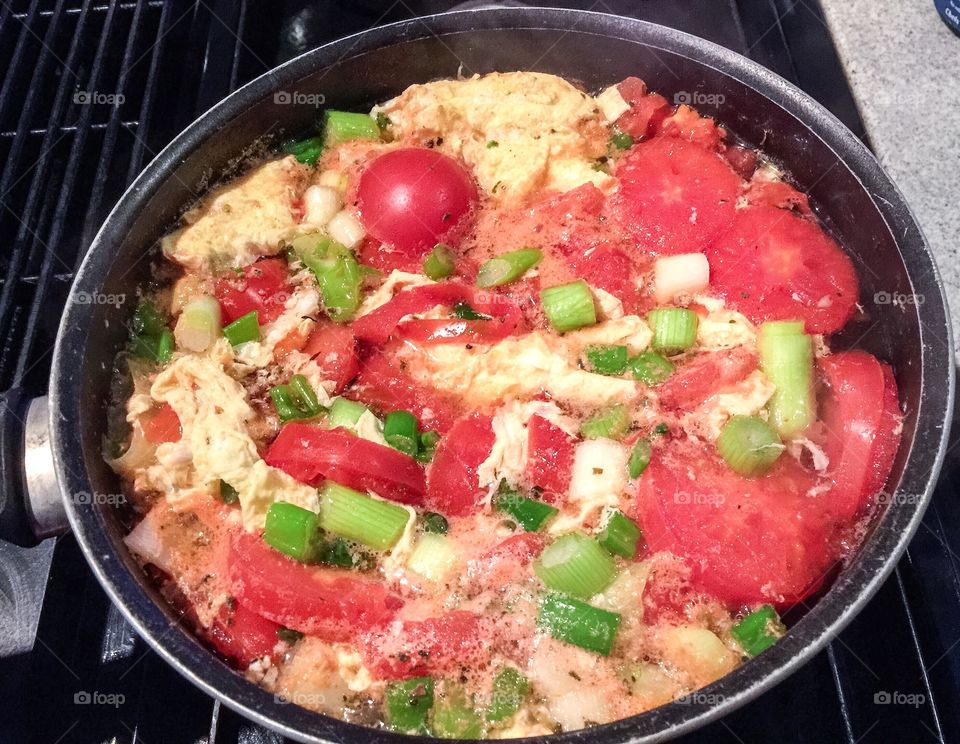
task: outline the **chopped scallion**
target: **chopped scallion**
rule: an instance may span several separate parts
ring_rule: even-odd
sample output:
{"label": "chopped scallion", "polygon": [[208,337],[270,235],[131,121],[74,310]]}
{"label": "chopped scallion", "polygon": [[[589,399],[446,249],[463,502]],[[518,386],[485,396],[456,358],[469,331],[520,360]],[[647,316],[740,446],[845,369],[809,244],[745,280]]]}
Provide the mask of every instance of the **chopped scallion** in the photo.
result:
{"label": "chopped scallion", "polygon": [[477,711],[462,689],[447,682],[444,687],[443,693],[435,700],[431,718],[431,729],[434,736],[450,739],[476,739],[483,738],[484,730],[483,718]]}
{"label": "chopped scallion", "polygon": [[410,517],[409,512],[401,506],[374,498],[328,480],[320,491],[320,524],[323,529],[377,550],[389,550],[399,541]]}
{"label": "chopped scallion", "polygon": [[346,322],[351,319],[359,306],[361,297],[362,272],[353,252],[342,244],[325,235],[318,233],[311,233],[295,238],[292,242],[293,250],[300,259],[315,275],[326,312],[330,318],[336,322]]}
{"label": "chopped scallion", "polygon": [[770,605],[763,605],[747,615],[731,628],[731,634],[740,644],[747,656],[754,657],[774,644],[785,631],[784,627],[775,609]]}
{"label": "chopped scallion", "polygon": [[616,149],[625,150],[629,148],[634,144],[634,140],[632,136],[625,132],[618,132],[611,137],[611,143]]}
{"label": "chopped scallion", "polygon": [[331,403],[327,419],[327,428],[345,428],[349,430],[354,431],[359,420],[362,415],[369,410],[365,405],[342,397],[337,397]]}
{"label": "chopped scallion", "polygon": [[761,370],[776,388],[768,404],[771,424],[782,435],[788,437],[800,433],[810,426],[815,417],[815,408],[813,386],[813,347],[812,338],[803,332],[803,324],[799,322],[780,321],[763,323],[759,331],[758,346]]}
{"label": "chopped scallion", "polygon": [[652,452],[650,443],[648,439],[642,438],[637,440],[632,450],[628,463],[628,474],[630,478],[638,478],[645,470],[649,464]]}
{"label": "chopped scallion", "polygon": [[735,415],[723,427],[716,443],[717,449],[732,470],[744,476],[755,477],[764,474],[780,456],[784,449],[781,439],[769,425],[758,417]]}
{"label": "chopped scallion", "polygon": [[294,156],[298,162],[307,165],[315,165],[323,151],[324,147],[324,142],[323,138],[319,136],[309,138],[285,143],[282,148],[285,153]]}
{"label": "chopped scallion", "polygon": [[610,654],[621,619],[620,614],[594,607],[574,598],[561,594],[551,593],[542,597],[536,622],[537,626],[545,630],[557,639],[606,656]]}
{"label": "chopped scallion", "polygon": [[495,508],[509,515],[528,532],[534,532],[539,530],[558,513],[558,509],[548,504],[524,496],[513,490],[506,488],[501,483],[501,490],[493,497],[493,504]]}
{"label": "chopped scallion", "polygon": [[651,387],[658,385],[665,381],[674,372],[674,365],[665,357],[655,352],[644,352],[630,360],[630,366],[634,376],[638,380]]}
{"label": "chopped scallion", "polygon": [[431,431],[422,432],[418,435],[419,439],[419,447],[415,459],[419,462],[427,463],[432,461],[435,453],[436,447],[440,439],[440,433],[431,430]]}
{"label": "chopped scallion", "polygon": [[239,495],[238,491],[225,481],[221,480],[219,490],[220,497],[223,502],[227,504],[233,504],[239,502]]}
{"label": "chopped scallion", "polygon": [[448,533],[449,525],[447,520],[443,515],[436,512],[427,511],[421,517],[421,525],[424,533],[444,534]]}
{"label": "chopped scallion", "polygon": [[580,430],[583,437],[589,439],[607,438],[616,440],[621,438],[629,431],[630,420],[629,412],[626,405],[619,404],[595,414],[582,422]]}
{"label": "chopped scallion", "polygon": [[407,411],[394,411],[387,414],[384,420],[383,436],[389,446],[411,457],[415,457],[419,449],[419,439],[417,429],[417,419],[413,414]]}
{"label": "chopped scallion", "polygon": [[325,144],[330,147],[350,140],[361,139],[379,140],[381,131],[375,119],[366,114],[346,112],[334,110],[327,110],[325,118]]}
{"label": "chopped scallion", "polygon": [[475,311],[467,302],[458,302],[453,306],[451,313],[455,318],[462,320],[488,320],[492,317]]}
{"label": "chopped scallion", "polygon": [[640,528],[636,523],[618,510],[611,513],[606,523],[597,538],[599,545],[614,554],[631,560],[636,556],[638,544],[642,535]]}
{"label": "chopped scallion", "polygon": [[434,703],[434,681],[429,675],[387,684],[385,692],[386,712],[387,723],[393,731],[425,735],[429,733],[427,725],[427,718]]}
{"label": "chopped scallion", "polygon": [[606,345],[602,346],[589,346],[585,351],[590,370],[598,374],[617,376],[624,374],[628,363],[628,348],[624,345]]}
{"label": "chopped scallion", "polygon": [[264,541],[275,549],[302,562],[311,562],[316,559],[321,540],[317,515],[311,511],[287,502],[273,502],[267,511],[263,536]]}
{"label": "chopped scallion", "polygon": [[650,311],[647,316],[647,321],[653,332],[652,346],[654,350],[670,353],[682,351],[691,347],[695,343],[698,325],[698,317],[694,311],[686,308],[669,307]]}
{"label": "chopped scallion", "polygon": [[235,320],[223,328],[223,333],[232,346],[236,346],[246,343],[260,340],[260,329],[257,311],[251,311]]}
{"label": "chopped scallion", "polygon": [[501,254],[484,262],[478,272],[476,282],[478,287],[487,288],[507,284],[517,280],[525,273],[539,263],[543,256],[542,250],[535,248],[527,248]]}
{"label": "chopped scallion", "polygon": [[543,310],[554,329],[561,333],[596,324],[597,320],[596,311],[593,295],[588,284],[582,279],[571,283],[551,287],[541,290],[540,297]]}
{"label": "chopped scallion", "polygon": [[534,564],[534,571],[549,588],[583,599],[587,599],[604,590],[612,582],[616,575],[616,566],[613,558],[596,540],[580,533],[569,533],[561,536],[545,548]]}
{"label": "chopped scallion", "polygon": [[510,718],[518,711],[529,689],[529,685],[525,676],[512,667],[505,667],[496,674],[493,680],[490,703],[487,708],[486,717],[488,722],[496,723]]}
{"label": "chopped scallion", "polygon": [[426,257],[423,262],[422,268],[424,273],[427,277],[436,281],[446,278],[453,274],[455,269],[455,259],[451,250],[445,244],[437,244]]}

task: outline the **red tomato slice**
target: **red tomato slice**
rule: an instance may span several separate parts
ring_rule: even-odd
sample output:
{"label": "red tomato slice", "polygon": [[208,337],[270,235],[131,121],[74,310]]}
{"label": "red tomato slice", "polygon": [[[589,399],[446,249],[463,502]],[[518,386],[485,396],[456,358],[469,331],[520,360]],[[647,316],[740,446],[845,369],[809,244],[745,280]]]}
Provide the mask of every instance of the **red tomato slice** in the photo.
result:
{"label": "red tomato slice", "polygon": [[601,243],[585,246],[577,246],[575,251],[566,246],[563,251],[572,270],[578,277],[583,278],[593,287],[602,289],[612,294],[626,304],[632,306],[638,294],[634,259],[622,250]]}
{"label": "red tomato slice", "polygon": [[468,216],[477,200],[476,188],[468,172],[453,158],[432,149],[410,147],[391,150],[373,159],[361,173],[357,194],[361,219],[368,233],[382,242],[409,254],[422,255],[430,249],[452,228]]}
{"label": "red tomato slice", "polygon": [[673,114],[663,119],[659,126],[659,133],[666,136],[672,136],[681,138],[699,145],[709,150],[719,150],[725,134],[724,130],[716,125],[715,121],[708,117],[703,117],[694,109],[686,105],[681,104]]}
{"label": "red tomato slice", "polygon": [[400,679],[445,672],[464,667],[481,665],[490,659],[491,653],[490,645],[483,638],[483,623],[480,615],[465,611],[452,611],[443,615],[418,621],[406,620],[393,623],[389,626],[372,630],[364,635],[361,644],[361,653],[367,665],[379,676],[386,679]]}
{"label": "red tomato slice", "polygon": [[271,549],[257,537],[243,532],[232,542],[229,572],[231,589],[239,604],[251,611],[282,625],[331,642],[349,640],[365,629],[391,620],[403,603],[401,599],[389,593],[382,582],[363,578],[348,570],[303,565]]}
{"label": "red tomato slice", "polygon": [[835,556],[829,542],[832,522],[827,511],[827,495],[810,490],[819,483],[817,477],[788,456],[782,456],[772,470],[762,478],[750,479],[737,475],[708,447],[680,441],[658,451],[640,480],[636,510],[651,552],[667,551],[686,559],[691,568],[693,584],[733,606],[765,602],[786,607],[816,590]]}
{"label": "red tomato slice", "polygon": [[618,84],[618,90],[626,103],[630,104],[630,109],[621,115],[616,122],[616,126],[621,130],[638,139],[643,139],[651,137],[657,132],[661,121],[670,114],[671,108],[667,99],[658,94],[647,94],[647,89],[644,81],[634,77],[630,77]]}
{"label": "red tomato slice", "polygon": [[743,347],[737,347],[733,349],[701,353],[682,365],[656,389],[661,404],[665,407],[682,411],[690,411],[715,393],[741,381],[757,368],[757,357],[753,352]]}
{"label": "red tomato slice", "polygon": [[282,313],[286,301],[289,297],[289,292],[286,282],[288,276],[287,265],[281,258],[266,258],[244,267],[242,276],[228,275],[218,278],[215,285],[215,294],[221,306],[224,323],[229,323],[253,311],[258,311],[258,319],[261,324],[272,322]]}
{"label": "red tomato slice", "polygon": [[680,138],[672,137],[656,137],[631,149],[619,162],[615,174],[620,179],[621,189],[613,198],[614,212],[618,219],[640,244],[648,250],[662,254],[676,254],[702,250],[732,223],[741,180],[720,155]]}
{"label": "red tomato slice", "polygon": [[277,632],[282,626],[238,604],[231,608],[223,604],[209,631],[209,637],[216,648],[222,655],[246,667],[257,658],[273,655],[273,650],[279,640]]}
{"label": "red tomato slice", "polygon": [[528,449],[527,474],[532,484],[543,489],[546,500],[553,501],[560,495],[565,494],[569,486],[574,454],[575,440],[560,428],[541,416],[533,415],[528,424]]}
{"label": "red tomato slice", "polygon": [[358,257],[361,263],[376,269],[387,274],[395,270],[417,273],[421,272],[423,259],[420,255],[407,253],[394,249],[369,236],[361,244],[358,250]]}
{"label": "red tomato slice", "polygon": [[732,227],[707,250],[710,267],[711,288],[726,298],[728,305],[758,323],[768,320],[803,319],[807,332],[828,334],[840,329],[853,314],[859,291],[857,278],[851,260],[819,226],[788,211],[768,206],[752,206],[738,211]]}
{"label": "red tomato slice", "polygon": [[462,405],[454,398],[416,381],[386,352],[373,354],[364,360],[354,384],[348,392],[348,396],[384,411],[399,410],[408,410],[416,416],[424,429],[434,429],[443,434],[448,431],[462,411]]}
{"label": "red tomato slice", "polygon": [[293,422],[283,426],[279,434],[270,446],[264,458],[267,463],[282,470],[303,483],[318,485],[324,478],[361,491],[372,491],[383,498],[407,504],[418,504],[422,502],[426,487],[423,469],[415,460],[396,450],[352,435],[344,429],[325,430],[313,425]]}
{"label": "red tomato slice", "polygon": [[178,416],[172,407],[166,403],[146,415],[141,423],[145,439],[149,442],[157,444],[179,441],[182,436],[182,427]]}
{"label": "red tomato slice", "polygon": [[348,326],[332,323],[319,322],[303,348],[303,352],[312,358],[322,373],[324,380],[332,380],[337,384],[334,392],[339,393],[356,375],[359,369],[359,362],[356,337],[352,329]]}
{"label": "red tomato slice", "polygon": [[477,468],[489,456],[495,441],[491,417],[475,412],[458,420],[440,440],[428,472],[426,504],[430,508],[455,517],[475,513],[480,507],[486,491],[478,486]]}
{"label": "red tomato slice", "polygon": [[865,352],[859,350],[834,354],[820,360],[819,364],[825,385],[821,399],[821,418],[824,428],[824,450],[830,462],[829,471],[835,483],[830,495],[832,508],[840,519],[850,519],[868,505],[870,499],[882,489],[890,472],[900,441],[902,421],[896,384],[891,368]]}
{"label": "red tomato slice", "polygon": [[800,214],[807,217],[812,217],[812,213],[807,196],[786,182],[763,179],[753,179],[750,184],[744,196],[751,205],[765,205],[779,208],[796,210]]}
{"label": "red tomato slice", "polygon": [[402,319],[408,315],[425,312],[438,305],[450,307],[459,302],[469,302],[473,296],[472,288],[459,282],[441,282],[400,291],[388,302],[354,321],[352,328],[358,339],[374,345],[382,345],[388,341]]}

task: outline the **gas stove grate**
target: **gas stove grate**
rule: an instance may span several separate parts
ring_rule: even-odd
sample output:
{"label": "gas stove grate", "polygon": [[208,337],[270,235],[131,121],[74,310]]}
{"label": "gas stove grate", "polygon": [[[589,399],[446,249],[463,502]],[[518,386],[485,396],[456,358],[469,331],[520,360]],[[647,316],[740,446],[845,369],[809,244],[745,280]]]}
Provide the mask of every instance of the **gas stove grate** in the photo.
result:
{"label": "gas stove grate", "polygon": [[[147,161],[198,113],[273,64],[324,41],[381,23],[445,9],[453,3],[408,0],[388,5],[365,0],[342,4],[291,0],[270,5],[222,0],[146,0],[110,3],[69,0],[0,0],[0,147],[0,390],[17,385],[36,395],[44,393],[56,326],[76,267],[109,208]],[[27,551],[0,544],[0,692],[7,705],[0,723],[1,742],[281,742],[281,738],[223,708],[178,676],[137,637],[100,590],[72,538]],[[738,712],[688,738],[687,742],[815,742],[960,741],[960,645],[960,514],[951,503],[957,461],[949,462],[935,501],[905,560],[868,607],[830,648],[779,687]],[[647,0],[643,3],[600,0],[595,8],[671,25],[711,39],[750,56],[803,87],[860,134],[862,126],[819,11],[813,0]],[[124,696],[119,705],[77,705],[75,695],[84,692]]]}

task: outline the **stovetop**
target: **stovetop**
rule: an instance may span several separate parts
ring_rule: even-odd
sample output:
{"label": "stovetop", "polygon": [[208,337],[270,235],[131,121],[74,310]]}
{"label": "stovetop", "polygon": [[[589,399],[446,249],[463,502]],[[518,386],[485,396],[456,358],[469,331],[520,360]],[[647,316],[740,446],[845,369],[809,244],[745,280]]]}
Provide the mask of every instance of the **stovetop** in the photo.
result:
{"label": "stovetop", "polygon": [[[196,115],[235,88],[278,63],[323,42],[376,25],[448,9],[454,4],[424,0],[255,3],[251,0],[0,0],[0,160],[0,389],[18,386],[37,396],[45,392],[54,337],[71,278],[98,225],[136,172]],[[282,742],[282,738],[238,716],[185,682],[139,639],[104,595],[69,535],[30,550],[0,544],[0,743],[111,742],[204,742],[208,744]],[[958,461],[949,459],[933,504],[900,567],[856,620],[822,653],[784,683],[728,717],[682,740],[690,742],[960,742],[960,537],[960,512],[952,502]],[[863,127],[816,0],[599,0],[593,4],[546,3],[633,16],[684,30],[748,55],[808,91],[862,137]]]}

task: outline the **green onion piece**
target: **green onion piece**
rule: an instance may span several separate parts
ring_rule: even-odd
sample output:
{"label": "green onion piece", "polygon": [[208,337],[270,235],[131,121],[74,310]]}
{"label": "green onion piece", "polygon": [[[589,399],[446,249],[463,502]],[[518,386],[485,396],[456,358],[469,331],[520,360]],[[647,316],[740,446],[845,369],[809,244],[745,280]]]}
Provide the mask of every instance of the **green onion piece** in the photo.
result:
{"label": "green onion piece", "polygon": [[481,716],[467,699],[463,690],[448,683],[440,696],[435,700],[431,718],[431,728],[433,735],[440,738],[455,739],[478,739],[483,737],[484,731],[484,723]]}
{"label": "green onion piece", "polygon": [[485,262],[481,265],[477,275],[476,283],[478,287],[487,288],[507,284],[515,281],[541,261],[543,256],[542,250],[535,248],[527,248],[501,254]]}
{"label": "green onion piece", "polygon": [[582,422],[580,430],[581,434],[584,438],[591,439],[603,438],[618,439],[622,438],[629,430],[630,422],[629,412],[626,405],[619,404],[594,415]]}
{"label": "green onion piece", "polygon": [[631,147],[634,143],[634,138],[629,134],[625,132],[618,132],[611,137],[611,144],[618,149],[625,150]]}
{"label": "green onion piece", "polygon": [[518,711],[529,689],[529,685],[525,676],[512,667],[506,667],[498,672],[494,678],[492,687],[491,700],[486,712],[486,721],[495,723],[502,721],[511,717]]}
{"label": "green onion piece", "polygon": [[277,636],[279,640],[291,645],[296,643],[303,638],[304,634],[302,632],[286,627],[282,627],[277,630]]}
{"label": "green onion piece", "polygon": [[333,110],[327,110],[325,117],[325,145],[333,146],[349,140],[361,139],[380,140],[380,130],[375,119],[366,114],[346,112]]}
{"label": "green onion piece", "polygon": [[436,280],[440,280],[448,277],[454,273],[455,267],[455,257],[451,250],[444,244],[437,244],[425,258],[422,266],[424,274],[431,279]]}
{"label": "green onion piece", "polygon": [[695,312],[686,308],[661,308],[650,311],[647,316],[647,321],[653,332],[652,346],[654,350],[670,353],[682,351],[691,347],[695,343],[698,325],[698,317]]}
{"label": "green onion piece", "polygon": [[674,364],[663,356],[654,352],[644,352],[630,360],[630,366],[635,378],[652,387],[661,384],[674,372]]}
{"label": "green onion piece", "polygon": [[252,311],[237,319],[223,328],[223,333],[232,346],[237,346],[241,344],[260,340],[260,329],[257,311]]}
{"label": "green onion piece", "polygon": [[135,334],[143,336],[159,336],[167,327],[167,319],[157,308],[153,302],[145,300],[140,302],[133,315],[132,324],[133,330]]}
{"label": "green onion piece", "polygon": [[385,692],[386,712],[386,720],[391,729],[395,731],[425,735],[429,733],[427,725],[427,717],[434,703],[434,681],[429,675],[387,684]]}
{"label": "green onion piece", "polygon": [[316,394],[304,376],[294,374],[289,385],[282,385],[271,388],[269,393],[281,422],[314,418],[322,413],[324,409],[319,403]]}
{"label": "green onion piece", "polygon": [[301,415],[294,404],[292,392],[288,385],[273,386],[269,391],[270,396],[273,403],[279,419],[283,422],[299,419]]}
{"label": "green onion piece", "polygon": [[233,504],[239,502],[239,495],[238,491],[225,481],[221,480],[219,490],[220,497],[223,502],[227,504]]}
{"label": "green onion piece", "polygon": [[320,135],[306,139],[286,142],[282,148],[284,153],[294,156],[297,161],[306,165],[315,165],[324,149],[324,140]]}
{"label": "green onion piece", "polygon": [[415,459],[419,462],[425,463],[431,462],[434,456],[437,445],[440,439],[440,433],[432,431],[423,432],[418,435],[419,439],[419,447]]}
{"label": "green onion piece", "polygon": [[773,429],[760,418],[740,415],[732,416],[723,427],[716,443],[717,449],[730,468],[739,474],[750,477],[756,477],[766,472],[780,456],[784,449],[781,439]]}
{"label": "green onion piece", "polygon": [[803,324],[799,322],[769,322],[761,324],[758,340],[758,347],[761,369],[775,387],[775,391],[768,404],[771,424],[783,436],[790,437],[807,429],[815,418],[815,405],[813,387],[813,347],[812,338],[803,332]]}
{"label": "green onion piece", "polygon": [[165,328],[161,333],[158,339],[157,346],[156,358],[159,363],[163,364],[169,361],[172,355],[175,346],[173,333],[168,329]]}
{"label": "green onion piece", "polygon": [[328,480],[320,491],[320,524],[323,529],[377,550],[389,550],[399,541],[410,517],[409,512],[401,506],[374,498]]}
{"label": "green onion piece", "polygon": [[444,535],[433,533],[424,533],[420,537],[409,556],[406,563],[408,569],[433,582],[442,582],[458,563],[458,552],[452,541]]}
{"label": "green onion piece", "polygon": [[644,472],[648,465],[652,454],[651,445],[648,439],[641,438],[635,443],[628,462],[628,474],[630,478],[637,478]]}
{"label": "green onion piece", "polygon": [[611,584],[616,575],[616,566],[613,558],[596,540],[581,533],[569,533],[561,536],[545,548],[534,564],[534,571],[549,588],[583,599],[587,599],[602,591]]}
{"label": "green onion piece", "polygon": [[669,428],[667,424],[663,422],[659,423],[652,429],[651,436],[656,437],[665,435],[669,432]]}
{"label": "green onion piece", "polygon": [[447,534],[449,527],[448,521],[443,515],[436,512],[427,511],[421,517],[421,523],[422,529],[425,533],[442,534]]}
{"label": "green onion piece", "polygon": [[413,414],[407,411],[394,411],[387,414],[384,420],[383,436],[389,446],[411,457],[415,457],[419,449],[419,439],[417,429],[417,419]]}
{"label": "green onion piece", "polygon": [[543,502],[528,498],[513,490],[500,488],[502,490],[493,497],[493,504],[495,508],[509,515],[528,532],[534,532],[539,530],[558,513],[558,509]]}
{"label": "green onion piece", "polygon": [[291,244],[295,254],[315,275],[326,312],[330,318],[336,322],[346,322],[351,319],[359,306],[361,298],[362,271],[353,252],[340,243],[321,233],[311,233],[295,238]]}
{"label": "green onion piece", "polygon": [[291,377],[290,384],[290,388],[294,395],[295,401],[300,409],[306,414],[306,417],[314,417],[320,414],[324,409],[320,404],[315,391],[304,375],[300,374],[296,374]]}
{"label": "green onion piece", "polygon": [[459,302],[454,305],[452,312],[453,317],[463,320],[487,320],[491,319],[491,316],[480,313],[476,311],[466,302]]}
{"label": "green onion piece", "polygon": [[555,330],[561,333],[596,324],[597,320],[596,309],[593,296],[588,284],[582,279],[568,284],[555,286],[541,290],[540,297],[545,314]]}
{"label": "green onion piece", "polygon": [[378,111],[376,114],[375,119],[377,126],[381,133],[385,132],[389,128],[392,126],[392,123],[388,116],[382,111]]}
{"label": "green onion piece", "polygon": [[774,608],[770,605],[763,605],[746,616],[730,629],[731,634],[738,642],[749,657],[754,657],[774,644],[786,630]]}
{"label": "green onion piece", "polygon": [[586,347],[585,355],[592,371],[599,374],[617,376],[622,375],[626,371],[628,360],[628,348],[623,345],[602,345]]}
{"label": "green onion piece", "polygon": [[536,622],[537,626],[545,630],[557,639],[606,656],[610,654],[621,619],[620,614],[597,608],[573,598],[560,594],[551,593],[542,597]]}
{"label": "green onion piece", "polygon": [[604,527],[597,537],[597,542],[609,552],[631,560],[636,556],[638,543],[642,535],[641,530],[637,524],[618,510],[611,513]]}
{"label": "green onion piece", "polygon": [[312,562],[316,557],[321,540],[317,515],[311,511],[287,502],[275,502],[268,508],[263,536],[264,541],[275,549],[302,562]]}
{"label": "green onion piece", "polygon": [[327,422],[327,427],[332,429],[341,427],[349,430],[354,431],[360,418],[368,409],[365,405],[345,398],[337,397],[332,402],[328,413]]}
{"label": "green onion piece", "polygon": [[205,351],[219,339],[222,331],[221,314],[221,307],[217,300],[210,296],[204,295],[190,301],[184,306],[175,326],[175,334],[178,345],[189,351],[198,352]]}

